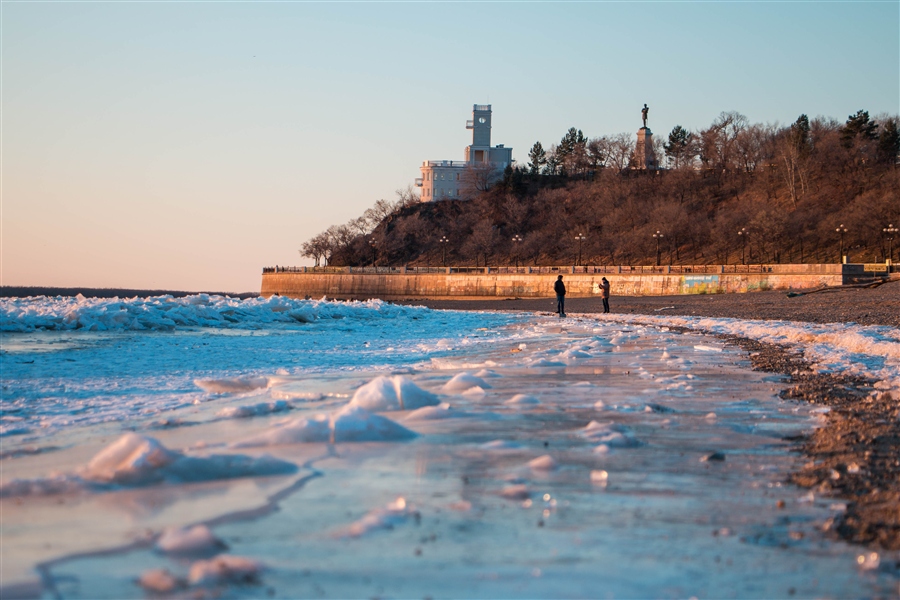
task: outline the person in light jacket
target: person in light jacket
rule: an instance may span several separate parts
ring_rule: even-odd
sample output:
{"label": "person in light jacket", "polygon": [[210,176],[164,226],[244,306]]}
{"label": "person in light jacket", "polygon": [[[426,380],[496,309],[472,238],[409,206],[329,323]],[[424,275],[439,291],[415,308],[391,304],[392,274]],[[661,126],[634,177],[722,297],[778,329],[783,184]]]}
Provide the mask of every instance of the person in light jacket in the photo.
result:
{"label": "person in light jacket", "polygon": [[557,312],[561,318],[565,317],[564,302],[566,292],[566,288],[563,282],[563,276],[559,274],[557,280],[554,284],[554,288],[557,298]]}

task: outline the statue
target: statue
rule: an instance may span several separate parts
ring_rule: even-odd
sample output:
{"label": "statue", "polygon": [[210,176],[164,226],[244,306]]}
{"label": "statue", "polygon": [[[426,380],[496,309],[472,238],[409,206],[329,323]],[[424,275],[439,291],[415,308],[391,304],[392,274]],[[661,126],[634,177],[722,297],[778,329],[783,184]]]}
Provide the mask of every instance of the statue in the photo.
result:
{"label": "statue", "polygon": [[646,103],[645,103],[642,110],[641,109],[643,124],[643,128],[647,129],[647,125],[648,113],[649,109]]}

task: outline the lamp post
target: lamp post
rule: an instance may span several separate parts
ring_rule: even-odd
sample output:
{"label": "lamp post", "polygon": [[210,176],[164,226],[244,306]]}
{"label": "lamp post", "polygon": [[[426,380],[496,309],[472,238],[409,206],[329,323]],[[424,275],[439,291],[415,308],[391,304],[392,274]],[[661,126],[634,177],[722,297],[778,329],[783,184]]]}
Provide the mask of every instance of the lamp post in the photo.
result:
{"label": "lamp post", "polygon": [[446,246],[449,242],[449,239],[447,237],[442,235],[438,241],[441,245],[442,251],[442,265],[446,267]]}
{"label": "lamp post", "polygon": [[373,238],[369,239],[369,243],[372,249],[373,257],[373,267],[377,266],[376,265],[376,247],[377,241]]}
{"label": "lamp post", "polygon": [[842,223],[835,231],[839,233],[840,237],[840,245],[839,264],[844,262],[843,256],[844,258],[844,234],[848,231]]}
{"label": "lamp post", "polygon": [[737,233],[741,237],[742,241],[742,264],[746,265],[745,250],[746,252],[746,243],[749,235],[749,231],[745,228],[741,228]]}
{"label": "lamp post", "polygon": [[576,263],[576,266],[581,266],[582,250],[582,244],[586,237],[581,233],[577,233],[574,240],[578,241],[578,255]]}
{"label": "lamp post", "polygon": [[660,266],[660,242],[664,235],[658,229],[652,236],[656,241],[656,266]]}
{"label": "lamp post", "polygon": [[523,237],[519,234],[515,234],[512,239],[514,245],[515,253],[515,258],[516,268],[520,267],[519,266],[519,244],[523,241]]}
{"label": "lamp post", "polygon": [[893,224],[889,224],[889,226],[883,229],[884,234],[888,237],[889,245],[888,262],[892,262],[893,258],[892,247],[892,243],[894,236],[900,229],[894,227]]}

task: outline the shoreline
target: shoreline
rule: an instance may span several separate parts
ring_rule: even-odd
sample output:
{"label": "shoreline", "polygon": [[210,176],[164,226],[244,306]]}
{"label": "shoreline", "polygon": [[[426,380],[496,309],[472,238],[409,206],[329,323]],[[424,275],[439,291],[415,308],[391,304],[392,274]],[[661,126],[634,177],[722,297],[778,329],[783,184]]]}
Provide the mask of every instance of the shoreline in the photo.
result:
{"label": "shoreline", "polygon": [[[787,387],[779,394],[783,399],[814,404],[829,408],[826,426],[789,440],[808,461],[787,479],[791,484],[847,502],[847,508],[838,519],[825,525],[835,537],[854,544],[892,550],[900,550],[900,463],[895,456],[900,443],[900,410],[890,392],[877,392],[873,387],[874,381],[856,376],[814,372],[804,355],[786,346],[697,329],[683,329],[716,337],[746,350],[753,369],[787,376]],[[869,326],[900,327],[900,285],[892,282],[875,288],[838,289],[792,297],[781,291],[756,292],[743,294],[651,297],[611,297],[612,314],[703,317],[797,321],[815,323],[853,322]],[[438,309],[553,312],[555,298],[496,301],[432,301],[408,302]],[[567,312],[590,314],[603,312],[598,298],[571,298],[566,301]]]}

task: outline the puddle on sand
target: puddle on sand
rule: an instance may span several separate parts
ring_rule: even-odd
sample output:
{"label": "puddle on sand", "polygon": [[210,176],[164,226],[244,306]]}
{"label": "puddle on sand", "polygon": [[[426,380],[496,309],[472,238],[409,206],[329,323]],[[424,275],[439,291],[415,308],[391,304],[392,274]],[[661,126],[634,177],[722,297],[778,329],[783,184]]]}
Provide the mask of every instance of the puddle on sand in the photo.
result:
{"label": "puddle on sand", "polygon": [[[808,406],[779,401],[780,382],[750,370],[740,351],[727,347],[716,353],[694,347],[719,345],[701,337],[632,326],[568,320],[564,326],[549,320],[550,335],[539,324],[528,332],[526,347],[501,347],[465,358],[465,371],[479,376],[489,387],[440,396],[464,417],[404,421],[405,411],[388,413],[391,418],[422,434],[412,442],[337,444],[329,457],[325,444],[297,444],[264,449],[280,458],[299,457],[320,475],[279,501],[279,510],[254,519],[221,520],[213,529],[235,555],[251,557],[267,566],[257,585],[227,587],[226,597],[376,596],[557,597],[798,597],[890,595],[898,589],[893,571],[861,571],[855,562],[862,550],[825,539],[820,526],[836,513],[832,501],[781,483],[800,459],[781,438],[821,423]],[[166,559],[146,548],[118,554],[59,561],[49,569],[62,598],[131,597],[141,594],[134,581],[147,568],[163,568],[185,576],[190,563]],[[411,375],[421,387],[437,393],[464,361],[445,360],[435,369],[417,368]],[[139,511],[131,514],[136,528],[150,523]],[[279,417],[252,420],[255,431]],[[519,393],[537,400],[506,404]],[[292,416],[314,413],[311,405],[294,410]]]}

